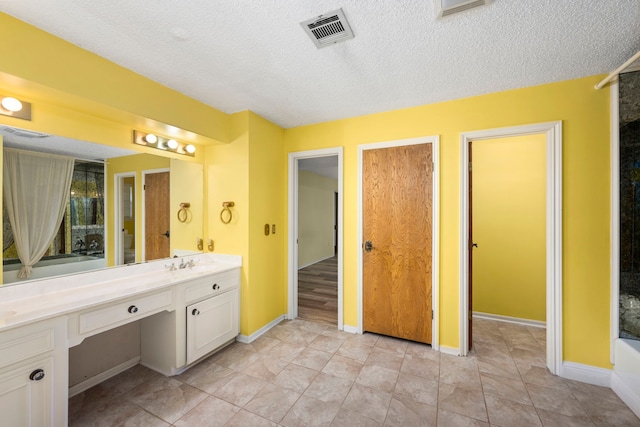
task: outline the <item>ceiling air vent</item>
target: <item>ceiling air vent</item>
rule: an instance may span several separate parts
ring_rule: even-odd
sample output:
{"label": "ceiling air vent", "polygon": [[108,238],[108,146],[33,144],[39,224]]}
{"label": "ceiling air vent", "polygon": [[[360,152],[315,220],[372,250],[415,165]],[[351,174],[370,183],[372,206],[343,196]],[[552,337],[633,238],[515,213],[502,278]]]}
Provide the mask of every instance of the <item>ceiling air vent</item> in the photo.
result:
{"label": "ceiling air vent", "polygon": [[18,137],[27,138],[45,138],[50,136],[50,135],[33,131],[23,129],[8,127],[2,127],[2,130],[10,134],[12,134]]}
{"label": "ceiling air vent", "polygon": [[447,16],[470,9],[488,4],[491,0],[435,0],[435,6],[437,17],[439,18]]}
{"label": "ceiling air vent", "polygon": [[318,49],[339,42],[354,38],[354,35],[341,8],[337,10],[330,12],[312,19],[302,22],[301,25]]}

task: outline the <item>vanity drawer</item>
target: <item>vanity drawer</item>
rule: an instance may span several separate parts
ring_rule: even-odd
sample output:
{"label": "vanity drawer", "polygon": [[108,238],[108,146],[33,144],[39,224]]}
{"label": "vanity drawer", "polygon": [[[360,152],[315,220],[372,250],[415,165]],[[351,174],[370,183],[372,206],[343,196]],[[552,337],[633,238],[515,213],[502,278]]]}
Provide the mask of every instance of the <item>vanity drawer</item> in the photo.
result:
{"label": "vanity drawer", "polygon": [[39,330],[27,327],[0,333],[0,368],[11,365],[11,364],[54,350],[55,342],[55,329],[46,327]]}
{"label": "vanity drawer", "polygon": [[240,269],[235,269],[228,271],[209,276],[190,283],[185,290],[185,300],[187,303],[206,297],[221,293],[237,287],[240,285]]}
{"label": "vanity drawer", "polygon": [[105,307],[82,313],[78,317],[78,331],[80,335],[103,329],[108,329],[131,322],[155,313],[169,307],[173,301],[173,290],[167,290],[155,294],[131,299]]}

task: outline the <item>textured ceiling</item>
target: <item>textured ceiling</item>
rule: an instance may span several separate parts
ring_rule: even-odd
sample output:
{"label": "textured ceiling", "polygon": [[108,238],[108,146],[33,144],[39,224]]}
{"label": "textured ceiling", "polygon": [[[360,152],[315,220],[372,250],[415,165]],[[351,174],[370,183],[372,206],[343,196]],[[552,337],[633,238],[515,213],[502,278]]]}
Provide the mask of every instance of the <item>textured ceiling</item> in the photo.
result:
{"label": "textured ceiling", "polygon": [[[285,128],[551,82],[610,72],[640,49],[640,1],[634,0],[495,0],[488,5],[436,20],[433,0],[320,0],[215,0],[172,1],[168,0],[29,0],[25,1],[0,1],[0,10],[227,113],[249,109]],[[298,23],[341,7],[355,32],[355,39],[317,50]]]}

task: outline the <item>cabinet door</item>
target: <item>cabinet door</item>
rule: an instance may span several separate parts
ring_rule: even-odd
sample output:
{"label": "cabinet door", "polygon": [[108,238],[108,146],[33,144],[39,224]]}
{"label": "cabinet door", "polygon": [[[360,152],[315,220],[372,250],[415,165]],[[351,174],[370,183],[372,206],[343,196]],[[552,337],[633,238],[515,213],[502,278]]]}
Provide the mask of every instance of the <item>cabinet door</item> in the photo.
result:
{"label": "cabinet door", "polygon": [[45,359],[20,365],[6,370],[4,374],[0,374],[0,426],[4,427],[25,426],[31,426],[36,427],[53,425],[52,414],[53,357]]}
{"label": "cabinet door", "polygon": [[239,291],[236,289],[191,305],[187,307],[187,364],[191,363],[236,337],[239,332]]}

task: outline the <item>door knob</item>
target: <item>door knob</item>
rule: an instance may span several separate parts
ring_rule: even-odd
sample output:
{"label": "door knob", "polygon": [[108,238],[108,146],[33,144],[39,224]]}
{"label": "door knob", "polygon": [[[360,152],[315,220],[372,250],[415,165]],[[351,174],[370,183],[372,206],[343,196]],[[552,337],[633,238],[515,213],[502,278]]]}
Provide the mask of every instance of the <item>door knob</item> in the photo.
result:
{"label": "door knob", "polygon": [[163,235],[167,237],[168,239],[170,236],[170,232],[168,229],[166,232],[161,235]]}
{"label": "door knob", "polygon": [[370,252],[372,250],[373,246],[371,241],[366,241],[364,245],[364,248],[366,252]]}
{"label": "door knob", "polygon": [[478,244],[476,243],[472,243],[472,247],[478,248]]}

